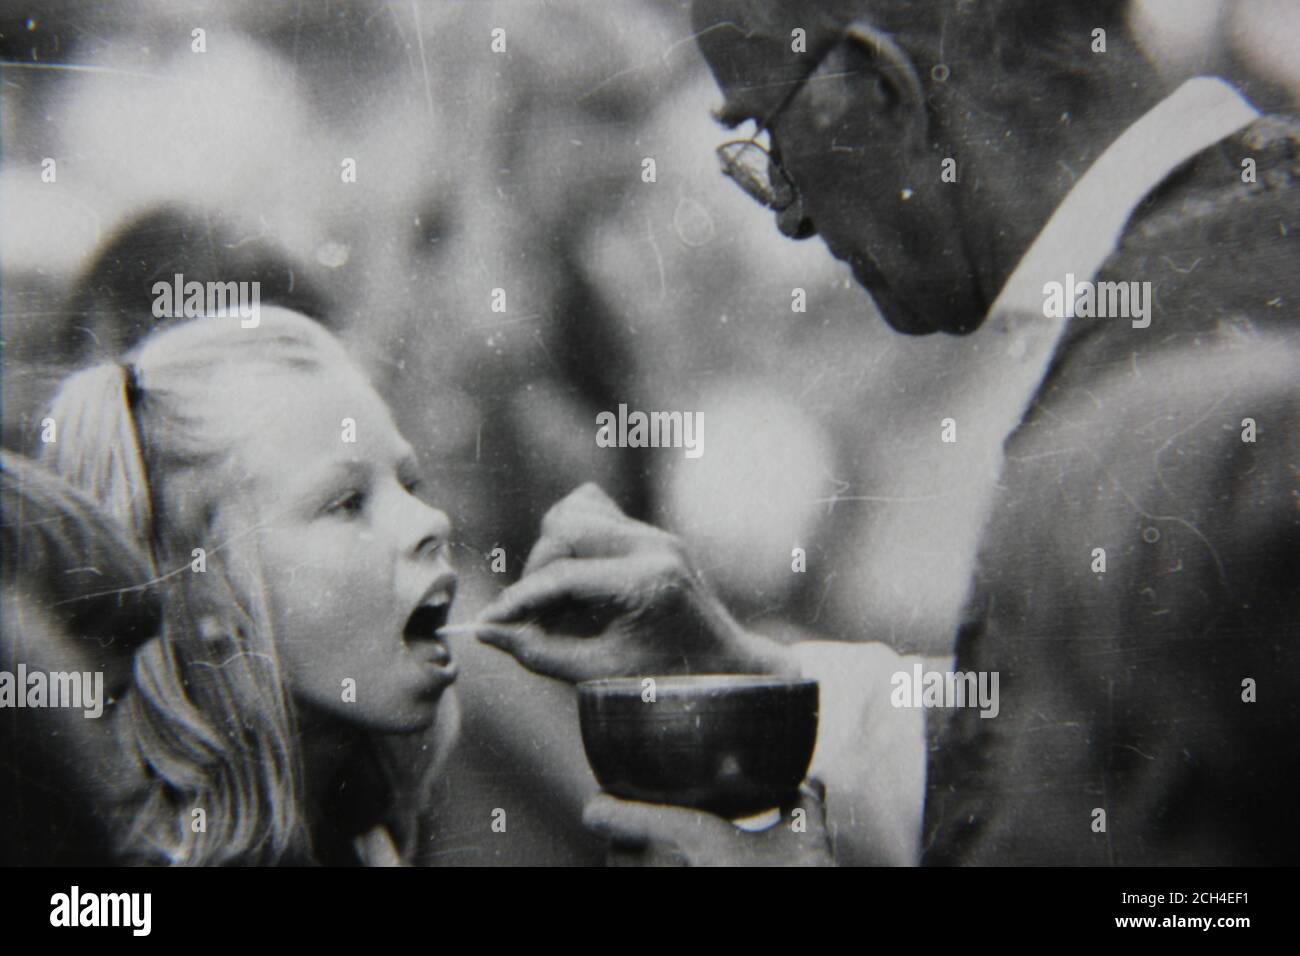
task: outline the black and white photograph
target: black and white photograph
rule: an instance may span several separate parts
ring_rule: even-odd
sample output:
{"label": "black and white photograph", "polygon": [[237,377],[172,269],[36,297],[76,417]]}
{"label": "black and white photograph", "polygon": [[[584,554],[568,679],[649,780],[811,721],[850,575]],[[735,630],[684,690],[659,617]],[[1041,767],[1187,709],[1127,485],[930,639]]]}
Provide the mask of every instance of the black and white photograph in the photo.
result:
{"label": "black and white photograph", "polygon": [[917,869],[916,891],[939,886],[933,868],[1060,868],[1112,877],[1079,912],[1116,935],[1159,926],[1232,934],[1251,927],[1252,902],[1233,873],[1300,859],[1300,2],[1274,0],[0,0],[0,364],[3,496],[0,625],[0,865],[70,875],[30,924],[149,935],[148,893],[112,898],[113,874],[168,868],[860,867]]}

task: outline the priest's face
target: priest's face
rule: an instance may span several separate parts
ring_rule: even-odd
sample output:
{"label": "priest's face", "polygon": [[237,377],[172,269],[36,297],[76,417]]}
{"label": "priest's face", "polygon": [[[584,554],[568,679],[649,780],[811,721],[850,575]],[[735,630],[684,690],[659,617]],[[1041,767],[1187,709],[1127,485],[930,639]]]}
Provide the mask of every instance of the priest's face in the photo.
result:
{"label": "priest's face", "polygon": [[[872,25],[869,1],[832,3],[828,10],[780,0],[696,0],[694,15],[699,45],[726,97],[721,120],[746,132],[766,134],[768,156],[738,143],[721,151],[725,169],[728,157],[748,156],[746,168],[732,171],[735,179],[749,181],[749,193],[774,209],[779,229],[793,239],[820,235],[833,255],[849,264],[857,280],[871,293],[888,324],[907,334],[972,331],[982,319],[989,297],[979,286],[960,219],[961,182],[945,182],[944,155],[932,146],[932,117],[926,89],[934,80],[931,66],[914,63],[908,52]],[[799,51],[796,30],[804,30],[804,49]]]}

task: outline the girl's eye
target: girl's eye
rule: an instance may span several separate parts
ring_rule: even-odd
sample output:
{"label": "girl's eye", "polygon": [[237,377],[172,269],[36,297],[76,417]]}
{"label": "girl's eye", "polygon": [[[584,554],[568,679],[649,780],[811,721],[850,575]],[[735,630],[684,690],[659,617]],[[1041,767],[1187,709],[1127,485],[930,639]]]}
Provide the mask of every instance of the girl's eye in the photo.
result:
{"label": "girl's eye", "polygon": [[354,490],[340,497],[325,508],[326,513],[342,515],[346,517],[353,517],[360,514],[364,509],[366,498],[365,492]]}
{"label": "girl's eye", "polygon": [[411,495],[417,495],[424,487],[425,483],[422,479],[417,478],[405,480],[402,483],[403,488]]}

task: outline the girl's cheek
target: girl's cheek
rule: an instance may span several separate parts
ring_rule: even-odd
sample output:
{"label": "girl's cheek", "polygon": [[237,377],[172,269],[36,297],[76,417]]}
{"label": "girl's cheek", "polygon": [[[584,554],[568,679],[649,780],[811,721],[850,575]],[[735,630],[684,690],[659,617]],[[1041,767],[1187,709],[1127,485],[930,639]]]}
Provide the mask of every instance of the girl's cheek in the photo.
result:
{"label": "girl's cheek", "polygon": [[372,531],[366,530],[340,542],[324,546],[335,559],[332,571],[340,584],[354,595],[359,604],[390,606],[393,598],[396,563],[395,557],[390,549],[381,546],[380,538]]}
{"label": "girl's cheek", "polygon": [[334,613],[350,620],[372,617],[377,609],[391,610],[394,592],[395,557],[390,549],[380,547],[379,538],[373,531],[345,521],[312,523],[295,534],[275,535],[264,553],[277,568],[268,568],[268,574],[286,581],[290,590],[313,604],[330,605]]}

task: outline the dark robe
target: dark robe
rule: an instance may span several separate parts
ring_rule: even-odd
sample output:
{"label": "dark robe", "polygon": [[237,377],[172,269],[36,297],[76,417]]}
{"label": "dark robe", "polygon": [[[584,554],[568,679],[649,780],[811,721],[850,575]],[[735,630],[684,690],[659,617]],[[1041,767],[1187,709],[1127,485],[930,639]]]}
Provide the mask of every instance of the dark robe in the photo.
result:
{"label": "dark robe", "polygon": [[[1292,864],[1300,853],[1300,822],[1293,788],[1300,779],[1300,329],[1300,138],[1294,121],[1269,116],[1197,156],[1145,200],[1097,281],[1151,281],[1154,298],[1151,327],[1137,330],[1123,319],[1073,318],[1031,408],[1007,442],[1005,469],[981,547],[972,600],[958,639],[956,669],[1000,672],[1000,715],[982,720],[976,708],[943,712],[929,752],[924,857],[927,864]],[[1257,160],[1257,183],[1240,181],[1245,156]],[[1105,573],[1094,572],[1094,548],[1105,548]],[[1255,421],[1255,442],[1243,442],[1244,418]]]}

